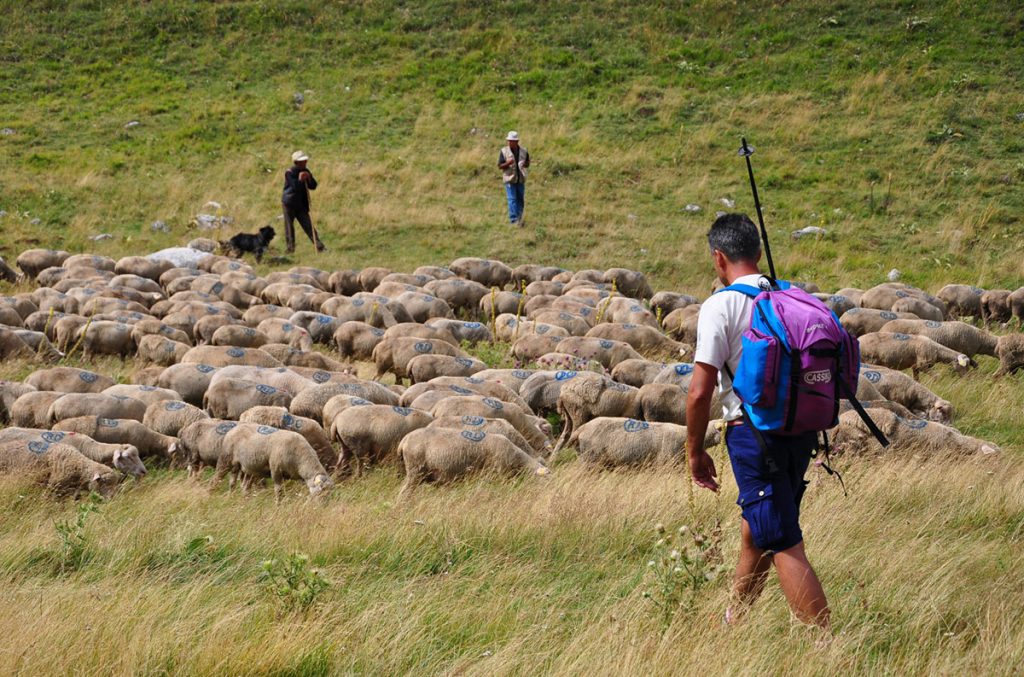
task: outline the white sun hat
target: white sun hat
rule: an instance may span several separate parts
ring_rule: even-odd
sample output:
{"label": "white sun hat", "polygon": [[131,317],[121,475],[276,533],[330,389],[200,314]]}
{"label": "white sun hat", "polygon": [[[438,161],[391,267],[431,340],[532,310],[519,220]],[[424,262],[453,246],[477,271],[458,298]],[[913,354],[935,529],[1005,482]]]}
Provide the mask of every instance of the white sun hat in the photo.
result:
{"label": "white sun hat", "polygon": [[509,131],[507,135],[506,140],[511,141],[519,141],[519,136],[518,132],[514,131]]}
{"label": "white sun hat", "polygon": [[298,150],[293,153],[291,157],[294,162],[306,161],[310,158],[307,154],[300,150]]}

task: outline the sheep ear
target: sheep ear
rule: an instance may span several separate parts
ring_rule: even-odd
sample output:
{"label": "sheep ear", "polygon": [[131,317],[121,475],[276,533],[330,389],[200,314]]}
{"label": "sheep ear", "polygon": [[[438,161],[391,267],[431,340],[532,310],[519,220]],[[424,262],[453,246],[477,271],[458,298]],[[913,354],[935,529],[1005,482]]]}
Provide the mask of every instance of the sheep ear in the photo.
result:
{"label": "sheep ear", "polygon": [[957,363],[962,367],[968,367],[970,363],[969,358],[965,355],[962,354],[957,356]]}
{"label": "sheep ear", "polygon": [[122,460],[124,456],[125,452],[122,450],[115,450],[113,457],[113,461],[115,464]]}
{"label": "sheep ear", "polygon": [[97,482],[102,478],[102,474],[99,472],[95,472],[92,478],[92,482]]}

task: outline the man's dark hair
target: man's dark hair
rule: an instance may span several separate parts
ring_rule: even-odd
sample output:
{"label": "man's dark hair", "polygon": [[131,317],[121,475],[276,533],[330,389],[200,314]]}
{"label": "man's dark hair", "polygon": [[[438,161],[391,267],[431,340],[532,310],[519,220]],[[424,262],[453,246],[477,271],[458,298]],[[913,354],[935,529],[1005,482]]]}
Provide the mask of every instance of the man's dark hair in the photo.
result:
{"label": "man's dark hair", "polygon": [[716,250],[721,251],[731,262],[748,261],[756,261],[761,253],[761,242],[759,233],[756,226],[746,214],[738,213],[723,214],[716,219],[708,233],[708,241],[712,251]]}

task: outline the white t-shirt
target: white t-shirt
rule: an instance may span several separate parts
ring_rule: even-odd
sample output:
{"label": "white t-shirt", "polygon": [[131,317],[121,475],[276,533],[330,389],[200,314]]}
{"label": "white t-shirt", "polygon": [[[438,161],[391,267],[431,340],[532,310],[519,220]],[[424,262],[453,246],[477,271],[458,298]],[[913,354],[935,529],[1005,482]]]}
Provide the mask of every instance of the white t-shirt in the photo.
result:
{"label": "white t-shirt", "polygon": [[[719,370],[719,391],[723,405],[723,417],[727,422],[741,418],[740,399],[733,393],[732,382],[722,367],[727,363],[732,373],[736,373],[742,349],[741,336],[749,327],[753,299],[739,292],[729,291],[714,294],[701,305],[698,319],[697,340],[694,361],[710,365]],[[744,284],[760,289],[761,280],[768,281],[762,275],[754,274],[737,278],[733,284]]]}

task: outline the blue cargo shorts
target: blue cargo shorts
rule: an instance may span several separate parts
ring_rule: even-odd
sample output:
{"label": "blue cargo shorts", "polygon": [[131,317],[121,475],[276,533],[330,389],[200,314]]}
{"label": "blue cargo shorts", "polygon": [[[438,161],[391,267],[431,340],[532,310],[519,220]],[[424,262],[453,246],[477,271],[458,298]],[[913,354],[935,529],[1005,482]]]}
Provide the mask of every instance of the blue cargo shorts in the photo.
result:
{"label": "blue cargo shorts", "polygon": [[762,550],[777,552],[793,547],[803,540],[799,522],[800,503],[806,486],[804,477],[817,443],[817,435],[812,433],[796,436],[782,436],[763,434],[768,453],[774,457],[778,468],[777,474],[770,475],[763,451],[748,424],[726,427],[726,443],[731,464],[739,491],[738,504],[750,528],[755,545]]}

